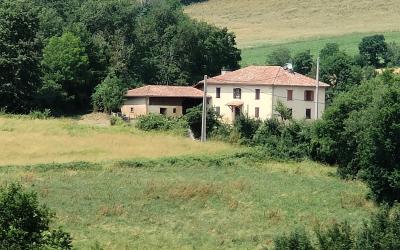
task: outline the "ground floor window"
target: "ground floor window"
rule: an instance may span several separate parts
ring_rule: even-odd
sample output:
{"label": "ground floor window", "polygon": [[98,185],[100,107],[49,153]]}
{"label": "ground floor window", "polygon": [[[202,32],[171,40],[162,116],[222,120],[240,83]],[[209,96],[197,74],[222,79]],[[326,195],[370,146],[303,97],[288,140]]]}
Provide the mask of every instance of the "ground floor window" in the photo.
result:
{"label": "ground floor window", "polygon": [[173,108],[173,113],[176,114],[177,109],[175,108]]}
{"label": "ground floor window", "polygon": [[134,108],[132,106],[130,109],[131,114],[132,113],[134,112]]}
{"label": "ground floor window", "polygon": [[311,119],[311,109],[306,109],[306,119]]}
{"label": "ground floor window", "polygon": [[255,107],[255,118],[259,118],[259,111],[260,111],[259,107]]}
{"label": "ground floor window", "polygon": [[160,114],[165,115],[167,114],[167,109],[165,108],[160,108]]}

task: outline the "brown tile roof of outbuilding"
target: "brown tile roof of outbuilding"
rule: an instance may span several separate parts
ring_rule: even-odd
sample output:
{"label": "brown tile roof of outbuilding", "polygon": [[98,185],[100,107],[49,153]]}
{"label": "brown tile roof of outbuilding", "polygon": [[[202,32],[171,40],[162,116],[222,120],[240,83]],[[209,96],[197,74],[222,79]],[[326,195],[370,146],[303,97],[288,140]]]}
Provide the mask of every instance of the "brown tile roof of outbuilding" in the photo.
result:
{"label": "brown tile roof of outbuilding", "polygon": [[[312,78],[308,77],[304,75],[286,70],[282,67],[278,66],[250,66],[234,71],[230,72],[214,77],[208,79],[208,84],[218,84],[225,85],[223,84],[244,85],[264,85],[287,86],[299,86],[312,87],[316,85],[316,80]],[[320,82],[319,85],[321,87],[329,87],[327,83]],[[203,81],[199,83],[202,84]]]}
{"label": "brown tile roof of outbuilding", "polygon": [[203,91],[193,87],[181,86],[154,85],[147,85],[142,87],[134,89],[128,90],[125,96],[128,97],[176,97],[197,98],[203,98]]}

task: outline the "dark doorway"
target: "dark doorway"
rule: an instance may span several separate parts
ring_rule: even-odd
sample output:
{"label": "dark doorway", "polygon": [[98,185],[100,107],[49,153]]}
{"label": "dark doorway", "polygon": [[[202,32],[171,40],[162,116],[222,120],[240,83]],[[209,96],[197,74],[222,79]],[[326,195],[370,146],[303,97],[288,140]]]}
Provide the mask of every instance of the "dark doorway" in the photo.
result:
{"label": "dark doorway", "polygon": [[235,119],[241,116],[242,112],[241,113],[241,108],[239,107],[235,107],[234,110]]}

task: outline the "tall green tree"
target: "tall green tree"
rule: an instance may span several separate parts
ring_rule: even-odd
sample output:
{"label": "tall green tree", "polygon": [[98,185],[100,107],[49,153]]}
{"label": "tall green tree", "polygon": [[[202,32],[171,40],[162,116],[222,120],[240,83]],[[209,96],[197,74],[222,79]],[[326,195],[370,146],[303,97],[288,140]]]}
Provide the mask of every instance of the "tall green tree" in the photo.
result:
{"label": "tall green tree", "polygon": [[286,63],[290,63],[292,60],[291,51],[287,48],[284,47],[276,49],[270,53],[267,57],[266,63],[270,65],[280,66],[284,66]]}
{"label": "tall green tree", "polygon": [[359,45],[359,50],[361,58],[365,64],[366,65],[370,65],[375,67],[378,68],[386,66],[387,62],[387,58],[388,46],[383,35],[375,35],[371,36],[368,36],[363,38]]}
{"label": "tall green tree", "polygon": [[101,84],[97,85],[94,92],[92,96],[92,102],[95,110],[100,111],[109,112],[114,111],[119,109],[123,103],[124,97],[124,93],[126,92],[127,88],[122,81],[115,76],[115,74],[109,74],[106,78]]}
{"label": "tall green tree", "polygon": [[10,112],[27,112],[34,107],[34,96],[36,91],[40,85],[40,66],[41,44],[38,38],[39,20],[35,6],[28,1],[20,0],[4,0],[0,2],[0,99],[0,108]]}
{"label": "tall green tree", "polygon": [[293,60],[294,68],[295,72],[306,75],[310,73],[312,69],[313,65],[313,57],[311,54],[310,50],[305,50],[307,51],[300,52],[294,55]]}
{"label": "tall green tree", "polygon": [[53,97],[62,98],[61,107],[55,107],[68,112],[74,111],[84,108],[85,98],[86,98],[82,92],[85,88],[88,62],[88,57],[80,38],[69,32],[65,32],[61,37],[52,37],[49,41],[48,45],[44,48],[42,64],[44,71],[44,85],[41,91],[45,105],[51,105],[51,103],[45,103],[50,100],[46,97],[51,94]]}

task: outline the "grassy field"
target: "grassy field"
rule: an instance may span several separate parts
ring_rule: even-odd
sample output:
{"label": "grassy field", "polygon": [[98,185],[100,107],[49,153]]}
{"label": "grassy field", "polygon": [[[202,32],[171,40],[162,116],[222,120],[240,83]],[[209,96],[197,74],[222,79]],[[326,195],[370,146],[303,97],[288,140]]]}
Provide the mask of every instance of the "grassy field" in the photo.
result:
{"label": "grassy field", "polygon": [[400,19],[400,6],[397,0],[378,0],[374,1],[366,0],[322,0],[295,1],[285,0],[209,0],[202,3],[190,5],[186,9],[186,13],[195,18],[209,22],[221,27],[227,27],[236,34],[240,48],[268,43],[273,43],[318,37],[339,36],[357,32],[360,33],[383,32],[400,31],[398,23]]}
{"label": "grassy field", "polygon": [[[276,43],[264,44],[259,46],[244,48],[242,50],[242,59],[241,66],[256,65],[265,65],[267,56],[269,54],[274,50],[281,47],[289,48],[292,52],[293,55],[298,52],[308,50],[310,50],[314,56],[318,54],[320,50],[324,47],[326,43],[338,43],[341,49],[347,52],[352,55],[358,54],[358,45],[363,37],[370,35],[377,34],[375,33],[364,33],[362,34],[358,33],[356,34],[351,34],[339,36],[332,37],[318,38],[312,38],[304,40],[293,41],[284,43]],[[392,32],[384,33],[380,32],[379,34],[385,35],[386,41],[389,42],[395,42],[400,43],[400,32]]]}
{"label": "grassy field", "polygon": [[118,160],[137,158],[154,158],[164,156],[189,155],[196,154],[215,154],[229,151],[233,149],[231,145],[215,142],[211,142],[206,144],[202,144],[179,136],[142,132],[130,127],[104,127],[85,125],[80,125],[77,120],[67,119],[34,120],[23,118],[18,119],[13,118],[0,117],[0,165],[32,164],[58,162],[86,161],[97,162],[119,159]]}
{"label": "grassy field", "polygon": [[105,249],[258,249],[271,245],[273,238],[279,234],[290,231],[294,228],[304,226],[308,229],[346,219],[353,224],[359,225],[375,209],[374,205],[365,199],[367,189],[361,182],[341,180],[335,176],[335,169],[307,161],[299,163],[257,162],[236,157],[229,160],[214,160],[202,161],[185,157],[172,159],[156,160],[146,164],[145,160],[138,163],[113,163],[87,166],[70,164],[66,167],[58,166],[4,167],[0,168],[0,184],[17,181],[27,188],[38,192],[41,201],[45,203],[57,213],[57,223],[72,234],[76,249],[92,249],[96,246]]}
{"label": "grassy field", "polygon": [[400,19],[400,6],[397,0],[379,0],[375,1],[365,0],[340,0],[324,1],[318,0],[300,1],[278,0],[207,0],[209,1],[188,6],[185,10],[191,17],[209,22],[221,27],[226,27],[237,35],[238,46],[242,49],[242,66],[253,65],[264,65],[268,54],[278,47],[289,47],[294,53],[310,49],[314,55],[328,42],[338,42],[342,48],[352,54],[357,53],[359,43],[362,37],[373,34],[384,34],[388,41],[400,41],[400,27],[398,23]]}

